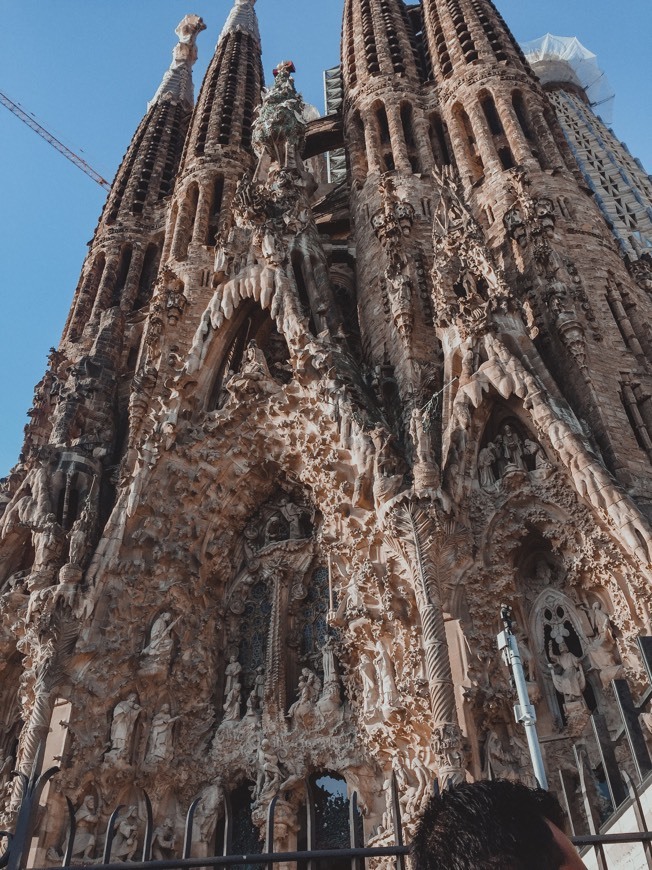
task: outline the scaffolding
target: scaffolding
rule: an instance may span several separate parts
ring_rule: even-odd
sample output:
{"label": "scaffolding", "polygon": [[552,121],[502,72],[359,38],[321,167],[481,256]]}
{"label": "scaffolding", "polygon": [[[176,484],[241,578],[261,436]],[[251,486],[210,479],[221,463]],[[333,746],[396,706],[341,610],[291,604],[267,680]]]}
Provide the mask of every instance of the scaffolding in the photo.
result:
{"label": "scaffolding", "polygon": [[584,47],[576,37],[563,37],[547,34],[540,38],[523,44],[522,47],[527,59],[543,84],[554,82],[567,82],[580,87],[585,93],[592,109],[609,125],[612,121],[615,92],[606,75],[600,67],[596,55]]}

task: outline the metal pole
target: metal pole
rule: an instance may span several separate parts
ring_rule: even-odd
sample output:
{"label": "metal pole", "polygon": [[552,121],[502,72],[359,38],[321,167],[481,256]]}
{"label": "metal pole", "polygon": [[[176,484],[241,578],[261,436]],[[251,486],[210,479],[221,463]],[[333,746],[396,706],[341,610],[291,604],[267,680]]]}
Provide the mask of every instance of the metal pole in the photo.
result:
{"label": "metal pole", "polygon": [[519,703],[514,706],[515,721],[524,725],[526,735],[535,776],[540,788],[547,790],[548,784],[536,728],[536,714],[534,706],[530,703],[524,671],[517,640],[512,630],[512,609],[507,606],[501,606],[501,618],[505,629],[497,637],[498,649],[502,652],[504,660],[510,670],[515,686]]}

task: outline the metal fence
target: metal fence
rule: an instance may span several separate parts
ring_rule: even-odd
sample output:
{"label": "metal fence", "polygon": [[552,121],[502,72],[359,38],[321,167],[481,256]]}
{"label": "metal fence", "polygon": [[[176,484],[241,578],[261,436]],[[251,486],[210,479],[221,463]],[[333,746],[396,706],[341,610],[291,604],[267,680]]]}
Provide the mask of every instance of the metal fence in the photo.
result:
{"label": "metal fence", "polygon": [[[594,712],[585,733],[576,740],[574,748],[576,767],[571,776],[568,770],[559,770],[559,791],[570,821],[574,841],[589,866],[602,870],[615,870],[620,859],[612,850],[633,844],[638,854],[627,866],[652,869],[652,839],[641,797],[646,792],[652,793],[652,762],[638,717],[652,705],[652,638],[642,637],[639,642],[651,686],[636,703],[626,680],[614,680],[612,684],[621,727],[609,729],[602,714]],[[73,861],[76,826],[74,805],[67,797],[69,829],[61,858],[62,867],[93,867],[97,870],[172,870],[176,868],[260,867],[273,868],[283,865],[301,870],[329,870],[350,866],[352,870],[363,870],[383,859],[382,866],[405,870],[409,865],[409,848],[403,841],[400,798],[396,777],[391,775],[391,811],[393,844],[371,849],[364,845],[356,793],[352,794],[349,802],[348,845],[335,849],[318,849],[314,795],[306,785],[306,850],[275,853],[273,846],[277,797],[271,801],[267,812],[265,841],[260,854],[233,854],[234,817],[228,794],[224,795],[223,833],[218,849],[223,854],[210,857],[192,855],[194,818],[199,798],[190,807],[186,817],[183,846],[179,855],[169,860],[152,860],[152,848],[155,829],[151,801],[143,791],[146,820],[139,860],[112,864],[113,844],[123,807],[117,807],[109,819],[101,861]],[[5,850],[0,856],[0,870],[24,870],[28,866],[37,819],[42,817],[41,796],[46,785],[59,769],[53,768],[30,780],[22,773],[22,799],[13,833],[0,831]],[[631,830],[615,831],[624,818]]]}
{"label": "metal fence", "polygon": [[[223,854],[210,857],[192,857],[194,816],[199,800],[190,805],[186,818],[183,847],[178,857],[167,860],[152,860],[154,826],[151,802],[143,791],[146,819],[142,850],[138,859],[127,862],[112,862],[111,857],[116,829],[123,807],[117,807],[109,819],[101,862],[72,861],[76,830],[74,807],[68,799],[69,829],[61,864],[65,868],[74,867],[101,870],[172,870],[185,868],[262,867],[272,870],[281,865],[309,870],[326,870],[348,866],[353,870],[365,870],[372,858],[374,867],[379,859],[385,859],[382,866],[405,870],[409,865],[409,847],[404,844],[402,836],[400,801],[396,780],[392,778],[392,811],[394,844],[377,848],[367,848],[362,844],[356,793],[352,795],[349,804],[349,848],[321,849],[315,847],[315,807],[309,787],[306,794],[307,834],[307,850],[277,853],[273,849],[273,836],[277,798],[272,799],[268,809],[265,842],[260,854],[232,854],[233,816],[228,796],[225,796],[223,841]],[[23,776],[23,799],[13,834],[0,832],[5,839],[6,849],[0,860],[0,867],[9,870],[24,870],[28,865],[28,858],[42,791],[46,784],[58,770],[53,767],[37,779],[29,781]],[[652,867],[652,834],[647,830],[637,788],[631,783],[632,793],[619,809],[633,808],[640,825],[639,831],[628,833],[593,833],[572,838],[584,855],[595,854],[595,866],[601,870],[613,870],[606,853],[609,847],[640,844],[640,868]]]}

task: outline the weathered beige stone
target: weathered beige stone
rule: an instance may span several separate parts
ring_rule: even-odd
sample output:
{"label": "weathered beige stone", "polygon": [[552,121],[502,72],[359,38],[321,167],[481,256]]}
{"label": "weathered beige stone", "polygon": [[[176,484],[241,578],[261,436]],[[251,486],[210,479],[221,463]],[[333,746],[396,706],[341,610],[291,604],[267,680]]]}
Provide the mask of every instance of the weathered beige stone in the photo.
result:
{"label": "weathered beige stone", "polygon": [[[571,760],[571,743],[594,704],[614,721],[608,683],[615,675],[642,678],[634,638],[650,630],[652,538],[650,526],[650,300],[644,280],[631,276],[598,209],[581,186],[551,106],[489,2],[427,0],[408,11],[399,0],[345,0],[343,128],[351,179],[339,188],[315,177],[316,139],[286,61],[261,97],[260,39],[252,0],[238,0],[224,30],[191,120],[187,83],[201,21],[187,18],[173,64],[124,160],[97,231],[62,341],[37,392],[23,455],[3,490],[0,542],[1,755],[6,824],[11,824],[21,793],[7,785],[7,765],[31,772],[60,698],[72,705],[61,765],[39,846],[40,862],[55,860],[65,835],[64,793],[78,806],[77,860],[98,858],[110,812],[124,804],[112,857],[129,860],[143,843],[146,790],[154,805],[156,854],[169,858],[182,840],[184,810],[198,797],[193,855],[210,853],[226,796],[249,784],[252,823],[263,832],[269,801],[277,794],[275,846],[296,846],[307,777],[330,771],[358,793],[367,843],[392,841],[391,773],[395,774],[408,835],[436,774],[444,781],[493,775],[533,779],[512,710],[509,676],[494,647],[502,602],[513,605],[550,772]],[[413,48],[423,15],[425,60]]]}

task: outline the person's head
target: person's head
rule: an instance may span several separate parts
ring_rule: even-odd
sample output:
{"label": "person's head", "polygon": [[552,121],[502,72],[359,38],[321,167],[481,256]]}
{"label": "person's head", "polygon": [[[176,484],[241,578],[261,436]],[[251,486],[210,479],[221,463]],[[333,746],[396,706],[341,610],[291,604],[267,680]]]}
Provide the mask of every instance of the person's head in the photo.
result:
{"label": "person's head", "polygon": [[430,799],[420,818],[412,845],[413,870],[516,870],[580,870],[585,867],[563,830],[565,826],[564,815],[558,802],[549,792],[502,780],[495,780],[455,786]]}

